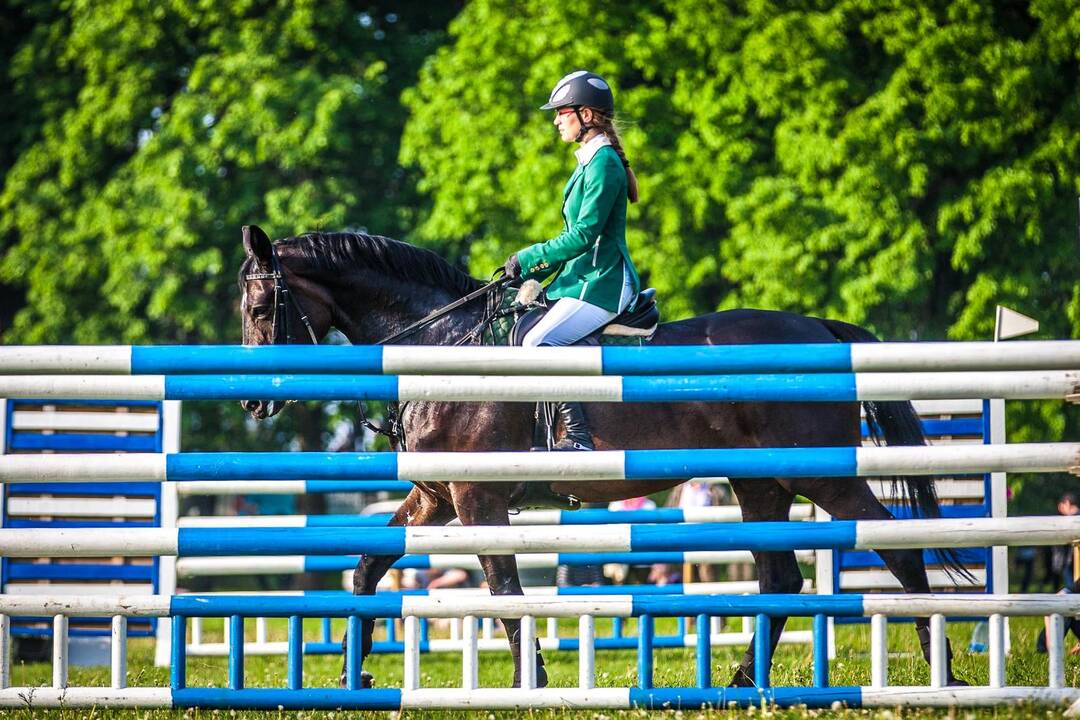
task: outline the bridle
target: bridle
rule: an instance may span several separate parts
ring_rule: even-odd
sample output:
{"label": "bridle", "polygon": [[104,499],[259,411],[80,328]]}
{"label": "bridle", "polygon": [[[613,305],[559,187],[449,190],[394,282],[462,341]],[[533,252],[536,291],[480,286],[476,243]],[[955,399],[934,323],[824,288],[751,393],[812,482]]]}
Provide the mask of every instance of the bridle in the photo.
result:
{"label": "bridle", "polygon": [[242,279],[246,282],[273,279],[274,283],[273,333],[271,338],[272,344],[292,344],[294,339],[291,333],[291,326],[289,320],[289,306],[295,309],[303,324],[312,343],[316,346],[319,342],[307,315],[303,310],[299,302],[289,290],[275,246],[271,245],[271,266],[272,272],[261,272],[245,274]]}
{"label": "bridle", "polygon": [[[289,308],[294,309],[302,322],[313,345],[318,345],[319,342],[308,317],[297,298],[291,293],[283,272],[275,245],[271,245],[271,272],[256,272],[243,275],[243,282],[247,282],[273,279],[274,283],[274,304],[273,308],[271,344],[294,344],[295,339],[292,333],[292,326],[289,319]],[[294,400],[284,401],[271,400],[268,418],[274,416]],[[247,337],[242,339],[247,346]]]}
{"label": "bridle", "polygon": [[[273,345],[294,343],[289,316],[290,306],[295,310],[314,345],[320,344],[308,317],[297,299],[290,291],[282,269],[276,246],[271,245],[271,272],[257,272],[244,274],[242,280],[246,282],[272,279],[274,283],[274,305],[272,319],[273,329],[271,339]],[[497,290],[509,282],[510,278],[500,277],[462,298],[438,309],[415,323],[377,342],[377,345],[391,344],[412,335],[456,309],[482,297],[487,297],[489,306],[481,322],[455,344],[459,345],[478,339],[478,333],[494,318],[498,310],[493,300]],[[389,429],[374,424],[367,417],[363,401],[357,401],[360,423],[372,432],[385,435],[393,442],[400,440],[404,446],[402,419],[403,408],[397,403],[390,403],[388,421]],[[272,417],[294,401],[280,401],[272,400],[268,417]]]}

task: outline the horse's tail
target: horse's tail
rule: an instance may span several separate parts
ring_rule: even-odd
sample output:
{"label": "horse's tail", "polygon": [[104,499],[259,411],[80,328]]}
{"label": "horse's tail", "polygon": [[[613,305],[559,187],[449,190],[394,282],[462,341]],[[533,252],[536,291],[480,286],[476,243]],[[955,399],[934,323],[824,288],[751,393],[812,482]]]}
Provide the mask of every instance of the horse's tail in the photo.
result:
{"label": "horse's tail", "polygon": [[[917,446],[927,444],[919,418],[910,401],[863,401],[868,429],[874,444]],[[891,478],[893,499],[899,499],[912,518],[941,518],[941,512],[932,476],[903,476]],[[821,319],[822,324],[838,341],[851,343],[878,342],[878,338],[863,328],[840,321]],[[955,573],[967,580],[974,581],[974,577],[963,565],[954,549],[933,549],[934,555],[950,577]]]}

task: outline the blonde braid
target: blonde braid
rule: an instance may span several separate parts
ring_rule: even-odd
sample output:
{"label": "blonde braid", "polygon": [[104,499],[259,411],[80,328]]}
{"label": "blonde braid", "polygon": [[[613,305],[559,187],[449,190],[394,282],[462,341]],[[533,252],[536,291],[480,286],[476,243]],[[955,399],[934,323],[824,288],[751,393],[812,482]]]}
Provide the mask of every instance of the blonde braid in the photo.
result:
{"label": "blonde braid", "polygon": [[625,154],[613,117],[609,115],[594,110],[594,127],[607,136],[613,148],[622,162],[626,171],[628,200],[632,203],[638,202],[638,185],[636,177]]}

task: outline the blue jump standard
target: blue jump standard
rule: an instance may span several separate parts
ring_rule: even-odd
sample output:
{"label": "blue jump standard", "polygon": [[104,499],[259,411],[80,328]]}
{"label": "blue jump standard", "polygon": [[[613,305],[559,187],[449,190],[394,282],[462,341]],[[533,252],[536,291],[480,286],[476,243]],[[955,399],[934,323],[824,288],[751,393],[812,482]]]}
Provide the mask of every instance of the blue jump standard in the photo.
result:
{"label": "blue jump standard", "polygon": [[[224,534],[219,527],[178,529],[178,557],[193,557],[244,555],[339,555],[353,553],[376,555],[403,555],[411,551],[410,536],[416,533],[413,527],[369,527],[233,528]],[[612,548],[613,552],[641,553],[709,551],[745,550],[760,551],[834,548],[839,549],[855,549],[857,521],[834,521],[829,523],[784,522],[707,523],[684,527],[642,525],[631,527],[629,548]]]}
{"label": "blue jump standard", "polygon": [[[713,402],[736,401],[834,402],[859,400],[855,373],[821,374],[745,374],[621,377],[621,402]],[[397,375],[305,374],[253,375],[165,375],[163,400],[240,400],[256,398],[264,400],[342,400],[407,401],[422,398],[414,393],[401,392]]]}
{"label": "blue jump standard", "polygon": [[[849,372],[853,370],[850,345],[835,343],[819,344],[774,344],[770,345],[649,347],[599,347],[602,373],[606,375],[827,372]],[[136,346],[131,348],[131,374],[315,373],[380,374],[384,372],[384,346],[272,346],[246,347],[226,346]]]}
{"label": "blue jump standard", "polygon": [[[676,479],[722,475],[730,477],[813,477],[817,476],[850,477],[858,475],[857,447],[820,448],[627,450],[623,451],[624,465],[622,479]],[[227,480],[410,480],[398,473],[398,453],[331,453],[309,452],[283,453],[223,453],[181,453],[166,455],[166,479],[170,481]]]}

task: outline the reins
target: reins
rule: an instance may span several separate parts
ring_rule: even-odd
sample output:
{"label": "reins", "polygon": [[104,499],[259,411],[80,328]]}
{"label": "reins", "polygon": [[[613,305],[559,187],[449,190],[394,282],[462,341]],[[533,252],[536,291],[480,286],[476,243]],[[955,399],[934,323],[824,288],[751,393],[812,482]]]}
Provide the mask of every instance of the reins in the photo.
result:
{"label": "reins", "polygon": [[375,343],[377,345],[391,344],[414,334],[436,320],[482,296],[484,296],[509,282],[510,278],[504,276],[496,279],[469,294],[438,309],[421,319],[415,322],[398,332]]}

